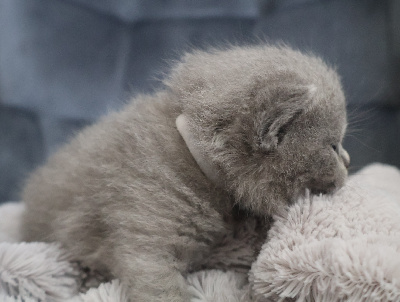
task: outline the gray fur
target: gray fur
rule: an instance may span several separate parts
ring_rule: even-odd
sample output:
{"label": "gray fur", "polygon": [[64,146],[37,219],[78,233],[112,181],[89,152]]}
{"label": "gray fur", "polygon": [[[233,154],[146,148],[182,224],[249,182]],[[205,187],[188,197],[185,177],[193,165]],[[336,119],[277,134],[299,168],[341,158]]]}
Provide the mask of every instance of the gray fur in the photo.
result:
{"label": "gray fur", "polygon": [[29,241],[59,241],[79,260],[92,267],[120,278],[128,285],[131,301],[189,301],[184,277],[187,273],[202,266],[213,250],[221,250],[217,245],[234,229],[237,218],[233,212],[237,208],[253,217],[266,217],[296,200],[308,188],[313,192],[331,192],[342,186],[347,175],[348,156],[341,145],[346,126],[345,100],[337,74],[317,58],[299,53],[286,47],[252,46],[206,52],[195,51],[184,56],[165,80],[165,88],[154,95],[137,97],[121,111],[110,115],[79,134],[30,177],[22,195],[27,207],[24,219],[24,238]]}

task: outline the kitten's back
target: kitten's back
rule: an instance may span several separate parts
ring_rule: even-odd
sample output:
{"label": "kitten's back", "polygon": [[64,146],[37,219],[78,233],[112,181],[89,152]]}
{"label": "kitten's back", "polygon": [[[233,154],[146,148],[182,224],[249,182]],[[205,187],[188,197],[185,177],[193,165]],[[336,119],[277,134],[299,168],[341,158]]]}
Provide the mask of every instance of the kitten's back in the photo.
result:
{"label": "kitten's back", "polygon": [[[154,214],[167,216],[170,221],[178,223],[182,216],[191,214],[196,206],[190,203],[197,200],[203,193],[213,191],[208,187],[204,189],[204,176],[197,167],[175,127],[175,120],[179,110],[163,93],[150,97],[140,97],[121,111],[108,116],[96,124],[87,128],[54,155],[45,166],[34,173],[28,181],[22,196],[27,208],[24,219],[23,230],[24,241],[57,241],[68,245],[73,254],[83,256],[96,262],[100,258],[105,260],[108,256],[98,257],[100,253],[110,253],[110,248],[105,237],[113,228],[118,229],[118,224],[124,223],[124,215],[137,216],[136,225],[129,226],[133,230],[142,228],[158,237],[163,236],[169,237],[165,232],[174,228],[160,229],[158,224],[150,219]],[[190,204],[183,205],[178,201],[184,199]],[[216,215],[212,210],[210,216]]]}

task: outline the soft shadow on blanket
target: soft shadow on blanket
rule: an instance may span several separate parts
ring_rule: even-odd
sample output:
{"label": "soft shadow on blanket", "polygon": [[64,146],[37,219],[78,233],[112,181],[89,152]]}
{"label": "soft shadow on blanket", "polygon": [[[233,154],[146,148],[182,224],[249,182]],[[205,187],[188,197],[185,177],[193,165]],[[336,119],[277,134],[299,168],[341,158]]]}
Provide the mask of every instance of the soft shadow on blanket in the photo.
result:
{"label": "soft shadow on blanket", "polygon": [[[211,270],[198,272],[188,276],[188,285],[193,295],[192,302],[297,301],[400,301],[400,171],[393,167],[377,164],[365,168],[350,178],[345,187],[331,196],[307,196],[286,211],[277,216],[258,257],[248,274]],[[23,203],[8,203],[0,207],[0,301],[58,301],[127,302],[125,290],[117,279],[107,283],[103,277],[69,261],[68,255],[56,244],[20,242],[18,229]]]}

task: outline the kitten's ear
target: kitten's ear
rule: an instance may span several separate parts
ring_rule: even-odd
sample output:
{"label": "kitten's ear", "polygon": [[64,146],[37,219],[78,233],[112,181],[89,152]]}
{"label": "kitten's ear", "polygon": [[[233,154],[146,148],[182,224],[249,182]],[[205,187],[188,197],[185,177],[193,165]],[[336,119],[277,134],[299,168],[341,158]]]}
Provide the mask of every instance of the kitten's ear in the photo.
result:
{"label": "kitten's ear", "polygon": [[206,176],[210,180],[216,185],[220,185],[220,179],[219,174],[216,168],[212,166],[211,160],[207,158],[201,150],[200,146],[197,139],[195,138],[190,129],[188,121],[184,114],[180,114],[176,120],[176,126],[179,132],[187,146],[190,152],[202,171]]}
{"label": "kitten's ear", "polygon": [[312,105],[316,88],[313,84],[308,86],[302,86],[291,89],[289,94],[286,93],[286,97],[283,99],[278,99],[279,104],[273,115],[273,119],[267,119],[259,133],[260,137],[260,147],[267,151],[273,151],[283,139],[290,125],[304,112],[310,109]]}

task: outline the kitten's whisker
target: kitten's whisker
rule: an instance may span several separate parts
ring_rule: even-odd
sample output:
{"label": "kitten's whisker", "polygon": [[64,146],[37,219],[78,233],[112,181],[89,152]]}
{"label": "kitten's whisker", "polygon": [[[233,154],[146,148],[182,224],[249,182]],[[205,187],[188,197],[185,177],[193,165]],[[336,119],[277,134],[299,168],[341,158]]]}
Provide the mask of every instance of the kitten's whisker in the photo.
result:
{"label": "kitten's whisker", "polygon": [[361,140],[357,138],[359,137],[353,136],[354,139],[359,143],[365,147],[380,154],[382,153],[382,150],[375,149],[375,148],[368,145],[364,142]]}

